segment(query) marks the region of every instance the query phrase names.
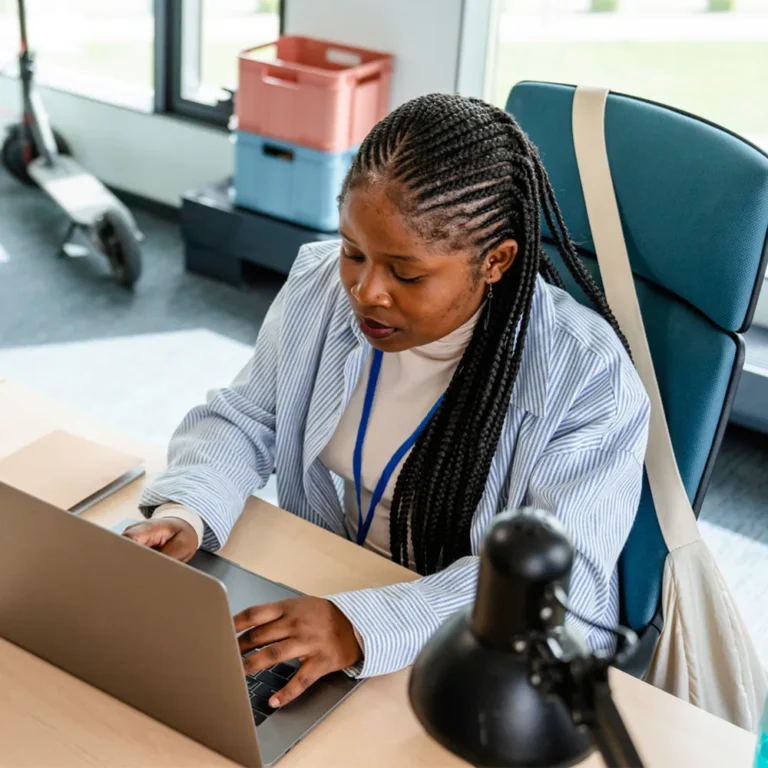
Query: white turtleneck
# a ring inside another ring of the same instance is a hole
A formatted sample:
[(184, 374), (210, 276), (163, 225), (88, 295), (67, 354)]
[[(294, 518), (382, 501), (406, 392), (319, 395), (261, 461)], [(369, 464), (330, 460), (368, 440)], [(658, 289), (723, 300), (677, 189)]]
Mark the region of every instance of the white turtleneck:
[[(414, 431), (447, 388), (471, 337), (480, 312), (466, 323), (444, 338), (426, 345), (401, 352), (384, 354), (362, 454), (361, 482), (362, 514), (364, 520), (369, 508), (372, 494), (386, 465), (397, 450)], [(344, 500), (347, 530), (351, 539), (355, 541), (358, 524), (358, 513), (353, 472), (353, 454), (372, 362), (370, 358), (329, 443), (320, 455), (325, 466), (344, 480)], [(390, 536), (389, 531), (390, 507), (398, 475), (407, 455), (393, 473), (375, 512), (365, 543), (366, 547), (386, 557), (390, 557)], [(414, 568), (412, 553), (410, 566)]]

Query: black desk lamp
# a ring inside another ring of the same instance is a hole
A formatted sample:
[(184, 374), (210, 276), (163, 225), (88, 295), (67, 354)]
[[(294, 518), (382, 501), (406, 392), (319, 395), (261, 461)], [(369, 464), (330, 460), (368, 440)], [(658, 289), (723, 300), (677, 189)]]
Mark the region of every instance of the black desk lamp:
[[(564, 527), (553, 516), (537, 510), (526, 509), (500, 514), (491, 526), (483, 545), (475, 606), (452, 617), (431, 638), (416, 661), (410, 679), (409, 696), (416, 715), (429, 734), (452, 753), (481, 768), (548, 767), (573, 765), (586, 757), (596, 744), (609, 768), (639, 768), (643, 766), (611, 697), (607, 676), (613, 657), (591, 655), (578, 637), (564, 627), (573, 549)], [(637, 639), (632, 631), (617, 629), (625, 649)]]

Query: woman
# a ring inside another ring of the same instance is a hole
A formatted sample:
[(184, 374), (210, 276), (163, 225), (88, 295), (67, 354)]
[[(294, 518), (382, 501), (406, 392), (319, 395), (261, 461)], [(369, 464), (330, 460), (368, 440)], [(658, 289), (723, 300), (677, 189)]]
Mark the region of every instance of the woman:
[[(592, 624), (613, 625), (618, 615), (617, 563), (639, 503), (649, 406), (614, 319), (569, 238), (537, 151), (510, 115), (481, 101), (435, 94), (405, 104), (376, 126), (362, 145), (340, 196), (342, 241), (304, 247), (264, 323), (251, 361), (230, 387), (210, 392), (207, 404), (191, 411), (173, 437), (167, 470), (144, 494), (141, 510), (151, 519), (128, 530), (129, 537), (186, 561), (200, 545), (213, 551), (225, 542), (248, 496), (276, 472), (280, 506), (303, 518), (348, 537), (424, 575), (414, 582), (320, 598), (304, 597), (246, 610), (235, 618), (243, 653), (267, 645), (244, 661), (249, 673), (285, 660), (301, 658), (301, 672), (269, 703), (283, 706), (321, 676), (337, 669), (365, 677), (394, 671), (411, 663), (428, 636), (453, 612), (473, 601), (479, 544), (490, 518), (507, 506), (531, 505), (553, 511), (568, 527), (577, 552), (571, 583), (571, 605), (586, 621), (575, 620), (593, 649), (610, 643), (610, 637)], [(600, 314), (579, 305), (567, 295), (540, 242), (540, 210), (567, 267)]]

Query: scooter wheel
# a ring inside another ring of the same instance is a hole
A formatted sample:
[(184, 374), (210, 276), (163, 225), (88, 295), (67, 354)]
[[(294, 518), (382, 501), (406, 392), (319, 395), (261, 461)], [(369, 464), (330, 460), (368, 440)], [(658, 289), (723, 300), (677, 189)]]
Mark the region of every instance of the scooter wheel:
[[(10, 127), (0, 151), (0, 159), (11, 175), (23, 183), (32, 186), (36, 184), (28, 172), (27, 164), (40, 155), (32, 142), (30, 157), (25, 158), (24, 145), (25, 147), (23, 126), (17, 123)], [(54, 136), (58, 152), (64, 155), (70, 155), (71, 151), (67, 143), (61, 135), (54, 130)]]
[(109, 261), (113, 276), (118, 284), (124, 287), (132, 287), (138, 279), (141, 273), (141, 250), (133, 227), (120, 209), (113, 209), (105, 213), (93, 232), (94, 243), (98, 249), (106, 255)]

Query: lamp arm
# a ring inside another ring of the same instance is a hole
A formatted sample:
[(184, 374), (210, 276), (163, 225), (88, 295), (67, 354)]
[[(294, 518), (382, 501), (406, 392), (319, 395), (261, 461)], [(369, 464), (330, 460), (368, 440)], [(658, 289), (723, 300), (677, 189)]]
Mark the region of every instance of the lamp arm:
[(594, 716), (588, 726), (607, 768), (642, 768), (642, 762), (613, 699), (607, 680), (595, 681), (593, 694), (594, 710)]
[(643, 768), (643, 763), (613, 699), (608, 679), (612, 659), (586, 653), (575, 644), (567, 632), (560, 631), (556, 636), (550, 635), (545, 643), (538, 643), (533, 664), (535, 680), (542, 693), (557, 696), (564, 702), (576, 726), (589, 731), (608, 768)]
[(579, 616), (570, 608), (567, 594), (561, 587), (554, 587), (554, 599), (570, 613), (590, 625), (615, 634), (619, 639), (619, 648), (613, 658), (589, 654), (584, 647), (579, 649), (567, 631), (561, 631), (555, 638), (551, 634), (546, 644), (549, 657), (559, 661), (562, 666), (560, 675), (555, 675), (555, 688), (569, 707), (575, 723), (586, 727), (590, 732), (602, 756), (607, 768), (643, 768), (643, 763), (613, 699), (608, 679), (608, 670), (612, 663), (619, 663), (622, 658), (631, 652), (637, 641), (637, 635), (631, 630), (619, 626), (611, 628), (601, 626), (583, 616)]

